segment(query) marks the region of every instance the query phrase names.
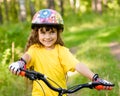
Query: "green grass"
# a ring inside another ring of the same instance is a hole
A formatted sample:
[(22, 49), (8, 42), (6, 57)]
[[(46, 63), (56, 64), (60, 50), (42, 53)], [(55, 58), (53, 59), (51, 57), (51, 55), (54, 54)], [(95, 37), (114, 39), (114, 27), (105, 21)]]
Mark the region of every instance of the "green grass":
[[(100, 75), (100, 77), (112, 82), (116, 84), (115, 88), (111, 91), (98, 91), (94, 90), (86, 89), (81, 90), (76, 93), (75, 92), (75, 96), (79, 96), (81, 93), (81, 96), (119, 96), (120, 94), (120, 76), (119, 78), (120, 70), (119, 63), (110, 52), (109, 44), (112, 42), (120, 42), (120, 34), (119, 36), (120, 30), (120, 26), (119, 22), (120, 18), (119, 15), (116, 16), (110, 13), (107, 13), (102, 15), (98, 15), (90, 13), (85, 14), (81, 15), (82, 14), (77, 14), (77, 15), (69, 13), (69, 16), (65, 15), (64, 19), (65, 23), (65, 30), (62, 35), (64, 40), (67, 47), (71, 48), (75, 47), (76, 52), (76, 56), (80, 61), (85, 63), (91, 70)], [(11, 45), (13, 41), (15, 44), (15, 53), (14, 51), (15, 59), (13, 60), (17, 60), (22, 54), (27, 40), (28, 35), (30, 31), (30, 24), (28, 23), (19, 23), (17, 24), (5, 24), (0, 26), (0, 39), (1, 37), (0, 44), (0, 55), (1, 59), (0, 57), (1, 62), (0, 67), (0, 74), (1, 72), (0, 79), (0, 92), (1, 96), (17, 96), (26, 96), (24, 95), (25, 91), (25, 87), (24, 89), (25, 84), (23, 83), (24, 79), (21, 77), (15, 76), (10, 73), (8, 69), (8, 66), (12, 60), (12, 49)], [(80, 74), (77, 74), (69, 78), (68, 82), (68, 86), (71, 86), (75, 84), (81, 83), (85, 83), (89, 81), (88, 79), (84, 77)]]

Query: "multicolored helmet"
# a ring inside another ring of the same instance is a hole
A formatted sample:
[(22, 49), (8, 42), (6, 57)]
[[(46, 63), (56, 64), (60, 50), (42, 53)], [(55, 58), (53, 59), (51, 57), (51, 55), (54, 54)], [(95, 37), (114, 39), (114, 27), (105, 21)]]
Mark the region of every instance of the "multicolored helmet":
[(46, 25), (54, 26), (58, 26), (60, 28), (64, 29), (64, 23), (62, 18), (60, 14), (56, 11), (52, 9), (43, 9), (35, 13), (34, 17), (33, 15), (32, 24), (32, 29), (34, 29), (34, 27), (39, 26), (37, 27), (41, 26)]

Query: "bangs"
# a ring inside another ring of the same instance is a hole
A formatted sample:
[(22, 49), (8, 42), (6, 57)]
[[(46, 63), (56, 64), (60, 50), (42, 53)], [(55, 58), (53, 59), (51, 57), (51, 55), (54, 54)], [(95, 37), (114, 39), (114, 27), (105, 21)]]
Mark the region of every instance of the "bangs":
[(57, 29), (57, 28), (50, 26), (46, 26), (38, 28), (41, 29), (39, 30), (43, 32), (50, 31), (56, 31)]

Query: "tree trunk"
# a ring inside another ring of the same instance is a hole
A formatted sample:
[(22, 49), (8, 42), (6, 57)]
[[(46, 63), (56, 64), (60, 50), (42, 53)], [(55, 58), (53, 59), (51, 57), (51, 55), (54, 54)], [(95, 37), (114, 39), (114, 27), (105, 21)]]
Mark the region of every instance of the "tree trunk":
[(60, 12), (63, 17), (64, 15), (64, 8), (63, 3), (64, 5), (64, 0), (60, 0), (60, 8), (61, 12)]
[(101, 14), (102, 14), (102, 0), (97, 0), (97, 12)]
[(77, 13), (80, 7), (80, 1), (78, 0), (76, 0), (75, 7), (75, 12)]
[(73, 10), (74, 8), (74, 0), (70, 0), (70, 5)]
[(92, 5), (91, 3), (92, 7), (92, 10), (96, 12), (97, 7), (96, 6), (96, 1), (98, 0), (92, 0)]
[(51, 9), (55, 9), (55, 4), (54, 0), (47, 0), (48, 4), (48, 8)]
[(20, 21), (23, 21), (21, 22), (26, 21), (26, 13), (25, 0), (19, 0), (20, 11), (19, 16)]
[(6, 19), (8, 23), (9, 21), (8, 9), (7, 0), (4, 0), (4, 4), (6, 17), (5, 19)]
[(1, 2), (0, 5), (0, 24), (4, 23), (3, 22), (3, 17), (2, 13)]
[[(12, 16), (12, 18), (11, 18), (13, 22), (17, 22), (18, 20), (18, 9), (17, 11), (18, 4), (16, 0), (11, 0), (10, 2), (9, 0), (10, 10), (10, 16)], [(15, 18), (16, 18), (16, 19), (15, 20)]]
[(35, 10), (34, 4), (33, 0), (29, 0), (30, 11), (31, 17), (32, 18), (36, 11)]
[(92, 10), (101, 14), (102, 12), (102, 0), (92, 0)]

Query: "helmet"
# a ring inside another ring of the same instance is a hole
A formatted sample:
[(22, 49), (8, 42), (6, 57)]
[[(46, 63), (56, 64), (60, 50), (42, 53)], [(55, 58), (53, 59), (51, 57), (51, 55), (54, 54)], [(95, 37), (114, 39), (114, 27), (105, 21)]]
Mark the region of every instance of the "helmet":
[(32, 29), (34, 29), (34, 27), (38, 27), (46, 25), (53, 26), (58, 26), (58, 27), (63, 29), (64, 25), (63, 20), (60, 14), (56, 11), (52, 9), (43, 9), (35, 13), (34, 17), (33, 15), (32, 23), (32, 27), (31, 25)]

